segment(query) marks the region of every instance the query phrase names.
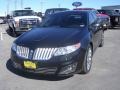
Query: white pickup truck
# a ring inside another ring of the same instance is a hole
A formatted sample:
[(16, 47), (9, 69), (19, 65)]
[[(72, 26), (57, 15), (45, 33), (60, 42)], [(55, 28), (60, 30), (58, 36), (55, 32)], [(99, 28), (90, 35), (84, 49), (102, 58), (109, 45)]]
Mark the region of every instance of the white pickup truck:
[(41, 24), (39, 23), (43, 20), (39, 17), (37, 15), (36, 17), (34, 11), (32, 10), (16, 10), (12, 12), (9, 19), (8, 18), (8, 23), (9, 27), (14, 33), (14, 35), (22, 34), (23, 33), (29, 30), (31, 30), (29, 29), (35, 27), (39, 24)]

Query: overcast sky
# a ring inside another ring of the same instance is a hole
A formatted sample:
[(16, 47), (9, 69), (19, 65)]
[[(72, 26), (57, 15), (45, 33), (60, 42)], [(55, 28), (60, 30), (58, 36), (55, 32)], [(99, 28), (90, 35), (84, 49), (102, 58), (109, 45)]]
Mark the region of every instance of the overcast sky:
[[(27, 7), (31, 7), (33, 10), (39, 12), (37, 11), (42, 11), (44, 12), (47, 8), (51, 8), (62, 7), (72, 9), (74, 8), (72, 5), (73, 2), (78, 1), (82, 2), (82, 6), (80, 7), (84, 7), (97, 8), (97, 9), (101, 8), (101, 6), (116, 5), (120, 5), (120, 0), (23, 0), (23, 8)], [(4, 0), (0, 0), (0, 17), (1, 15), (5, 15), (5, 13), (7, 13), (8, 10), (9, 12), (14, 10), (17, 9), (21, 9), (21, 0)], [(8, 3), (9, 1), (9, 5), (8, 7)], [(16, 5), (15, 2), (16, 1)]]

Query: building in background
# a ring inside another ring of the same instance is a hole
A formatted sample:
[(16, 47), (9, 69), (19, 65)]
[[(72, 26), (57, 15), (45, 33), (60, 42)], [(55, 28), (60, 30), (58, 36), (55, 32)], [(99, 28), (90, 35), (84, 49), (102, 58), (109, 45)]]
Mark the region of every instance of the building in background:
[(101, 7), (101, 9), (108, 10), (120, 10), (120, 5), (115, 5), (113, 6), (105, 6)]

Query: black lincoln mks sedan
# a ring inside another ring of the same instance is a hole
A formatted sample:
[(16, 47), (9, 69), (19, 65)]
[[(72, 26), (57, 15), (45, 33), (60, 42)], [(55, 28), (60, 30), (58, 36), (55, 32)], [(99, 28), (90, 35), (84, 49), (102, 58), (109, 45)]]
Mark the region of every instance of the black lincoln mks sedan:
[(97, 47), (102, 47), (104, 42), (104, 32), (102, 27), (100, 24), (96, 14), (90, 11), (79, 11), (75, 10), (77, 11), (68, 11), (56, 13), (51, 15), (44, 20), (37, 28), (33, 28), (29, 31), (25, 33), (15, 40), (12, 46), (11, 51), (11, 61), (12, 66), (18, 70), (22, 70), (26, 72), (42, 74), (48, 75), (48, 74), (52, 75), (63, 76), (67, 76), (72, 75), (76, 73), (81, 73), (85, 74), (89, 72), (91, 68), (92, 64), (92, 57)]

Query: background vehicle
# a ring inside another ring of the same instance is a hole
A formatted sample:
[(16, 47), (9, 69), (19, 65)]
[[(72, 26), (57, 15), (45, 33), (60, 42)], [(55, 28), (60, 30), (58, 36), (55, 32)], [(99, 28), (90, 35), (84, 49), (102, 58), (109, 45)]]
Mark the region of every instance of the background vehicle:
[(0, 18), (0, 24), (3, 24), (4, 22), (4, 20)]
[(33, 10), (16, 10), (12, 12), (12, 13), (8, 18), (8, 24), (10, 29), (12, 29), (15, 35), (19, 34), (23, 34), (21, 33), (28, 31), (30, 28), (35, 27), (40, 23), (42, 19), (40, 17), (36, 16), (35, 15)]
[(103, 25), (102, 25), (105, 31), (106, 30), (107, 30), (110, 25), (110, 17), (108, 15), (99, 13), (96, 9), (92, 8), (76, 8), (73, 10), (91, 10), (95, 13), (96, 13), (99, 19), (101, 19), (101, 21)]
[(6, 17), (2, 16), (0, 16), (0, 24), (5, 24), (7, 21)]
[(46, 17), (52, 14), (63, 11), (70, 10), (66, 8), (49, 8), (51, 9), (47, 9), (45, 12), (45, 16), (43, 17)]
[(116, 25), (120, 25), (120, 14), (113, 10), (103, 10), (101, 9), (97, 11), (100, 12), (98, 13), (109, 15), (110, 17), (110, 24), (111, 28), (115, 27)]
[(97, 48), (99, 46), (103, 46), (104, 36), (103, 31), (99, 23), (99, 19), (97, 18), (96, 14), (91, 11), (64, 11), (66, 12), (61, 12), (53, 14), (48, 17), (42, 22), (40, 27), (34, 28), (28, 32), (22, 35), (16, 40), (14, 42), (12, 46), (11, 53), (11, 60), (13, 64), (14, 67), (21, 70), (34, 73), (53, 74), (60, 76), (65, 76), (72, 75), (75, 73), (83, 73), (85, 74), (89, 72), (91, 68), (92, 64), (92, 58), (93, 54)]

